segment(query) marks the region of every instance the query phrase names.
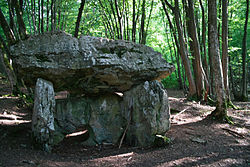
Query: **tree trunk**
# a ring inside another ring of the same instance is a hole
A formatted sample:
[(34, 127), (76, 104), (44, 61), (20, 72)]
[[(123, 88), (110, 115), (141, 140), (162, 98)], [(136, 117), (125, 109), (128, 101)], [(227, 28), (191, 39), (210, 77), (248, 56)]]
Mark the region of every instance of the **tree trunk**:
[(150, 22), (153, 9), (154, 4), (154, 0), (152, 0), (151, 5), (150, 11), (147, 24), (145, 34), (143, 37), (142, 42), (144, 44), (146, 44), (146, 42), (148, 31), (149, 26)]
[[(11, 86), (11, 90), (13, 94), (16, 94), (18, 89), (17, 82), (17, 80), (15, 74), (12, 69), (5, 65), (2, 51), (0, 48), (0, 58), (4, 69), (6, 73)], [(9, 47), (8, 49), (1, 35), (0, 33), (0, 44), (1, 42), (5, 49), (6, 54), (7, 52), (8, 60), (10, 56)]]
[[(182, 79), (180, 69), (181, 71), (180, 67), (179, 54), (179, 49), (180, 51), (179, 45), (176, 34), (175, 28), (174, 28), (169, 16), (169, 15), (166, 9), (165, 2), (164, 4), (163, 0), (161, 0), (165, 14), (166, 14), (168, 22), (169, 22), (170, 31), (173, 32), (170, 34), (172, 34), (174, 38), (174, 42), (172, 41), (174, 43), (175, 43), (177, 49), (177, 53), (176, 54), (176, 49), (175, 51), (175, 55), (177, 62), (178, 80), (180, 89), (183, 89), (184, 88), (182, 83)], [(173, 38), (171, 39), (173, 40)], [(173, 48), (175, 49), (175, 47)]]
[(6, 20), (2, 12), (1, 7), (0, 10), (0, 24), (4, 32), (6, 38), (8, 42), (8, 44), (9, 46), (15, 42), (15, 37), (12, 30), (10, 28), (7, 21)]
[(144, 37), (145, 39), (145, 26), (146, 12), (145, 6), (146, 2), (146, 0), (143, 0), (142, 5), (141, 12), (142, 10), (141, 23), (141, 24), (139, 36), (139, 43), (144, 44), (146, 43), (143, 43), (147, 41), (142, 41)]
[(51, 0), (51, 7), (50, 11), (51, 9), (50, 13), (51, 11), (51, 17), (50, 15), (51, 19), (51, 31), (54, 31), (54, 1), (56, 0)]
[(205, 11), (204, 7), (202, 3), (202, 0), (199, 0), (202, 12), (202, 40), (203, 56), (203, 63), (205, 75), (206, 76), (203, 76), (207, 78), (206, 85), (206, 90), (204, 98), (205, 101), (207, 101), (207, 97), (210, 85), (209, 87), (208, 73), (209, 74), (207, 59), (206, 44), (206, 26)]
[(12, 30), (14, 30), (14, 10), (11, 3), (13, 2), (10, 0), (8, 0), (9, 14), (9, 25)]
[(46, 5), (46, 30), (48, 33), (49, 29), (49, 15), (50, 11), (49, 4), (49, 0), (47, 0)]
[(230, 100), (229, 86), (228, 77), (228, 2), (227, 0), (223, 0), (222, 3), (222, 67), (223, 71), (224, 85), (226, 93), (227, 99), (228, 100)]
[(78, 38), (76, 37), (78, 37), (79, 28), (82, 15), (82, 13), (84, 8), (85, 0), (81, 0), (81, 2), (79, 10), (77, 19), (75, 29), (74, 37)]
[(168, 0), (165, 0), (165, 2), (173, 12), (174, 14), (176, 25), (178, 33), (180, 52), (180, 53), (185, 70), (186, 75), (189, 83), (189, 96), (195, 96), (196, 94), (196, 88), (195, 83), (193, 78), (189, 60), (188, 55), (186, 43), (183, 35), (183, 31), (182, 26), (180, 22), (180, 13), (179, 9), (178, 0), (175, 0), (175, 7), (171, 6), (167, 1)]
[(18, 27), (19, 27), (18, 31), (19, 29), (19, 34), (21, 38), (22, 39), (26, 39), (27, 36), (26, 31), (26, 27), (24, 21), (23, 22), (22, 11), (20, 5), (17, 1), (18, 0), (13, 0), (13, 4), (15, 8), (16, 12)]
[(44, 33), (44, 0), (41, 0), (41, 33)]
[(188, 20), (187, 18), (187, 23), (188, 33), (190, 38), (189, 39), (191, 53), (194, 58), (194, 65), (195, 69), (194, 70), (195, 74), (196, 86), (197, 95), (198, 99), (202, 99), (202, 92), (203, 86), (204, 81), (202, 75), (202, 68), (200, 50), (200, 45), (198, 39), (196, 23), (195, 24), (194, 7), (193, 0), (188, 0), (187, 11), (186, 9)]
[(40, 0), (38, 0), (38, 34), (41, 34), (41, 4)]
[(247, 4), (247, 8), (245, 18), (244, 33), (242, 43), (242, 72), (243, 70), (242, 79), (242, 83), (241, 98), (243, 101), (247, 101), (248, 100), (247, 87), (247, 64), (246, 60), (247, 52), (247, 28), (248, 22), (249, 6), (249, 0), (246, 0)]
[(133, 1), (133, 11), (132, 18), (133, 16), (132, 25), (132, 41), (135, 42), (136, 42), (136, 11), (135, 13), (136, 8), (135, 10), (136, 5), (136, 1), (134, 0)]
[[(38, 33), (37, 32), (36, 26), (36, 22), (35, 18), (36, 20), (35, 13), (34, 4), (32, 0), (31, 0), (30, 4), (31, 2), (31, 11), (33, 26), (34, 30), (34, 34)], [(29, 0), (27, 0), (27, 1), (29, 5)]]
[(28, 14), (27, 13), (28, 19), (30, 30), (30, 34), (34, 34), (32, 33), (32, 29), (30, 17), (33, 17), (29, 15), (31, 14), (31, 12), (30, 7), (27, 1), (25, 1), (25, 4), (26, 8), (25, 6), (26, 11)]
[(212, 116), (213, 116), (219, 119), (223, 119), (227, 117), (227, 113), (225, 99), (225, 95), (223, 77), (221, 60), (220, 58), (219, 45), (217, 27), (217, 15), (216, 0), (209, 0), (208, 3), (208, 33), (209, 51), (209, 55), (211, 58), (214, 70), (213, 69), (214, 77), (214, 81), (216, 97), (217, 102), (216, 109), (212, 112)]

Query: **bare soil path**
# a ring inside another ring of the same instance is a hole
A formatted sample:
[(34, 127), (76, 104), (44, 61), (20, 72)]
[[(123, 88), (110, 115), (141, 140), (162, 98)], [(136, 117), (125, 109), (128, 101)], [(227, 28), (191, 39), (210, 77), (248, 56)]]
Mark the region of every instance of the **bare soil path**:
[(0, 78), (0, 167), (73, 167), (91, 166), (89, 167), (100, 166), (140, 166), (146, 167), (157, 166), (206, 166), (246, 167), (250, 167), (250, 114), (249, 103), (234, 103), (243, 109), (239, 110), (229, 110), (229, 115), (233, 117), (235, 124), (231, 125), (223, 123), (219, 123), (212, 120), (204, 119), (215, 108), (194, 102), (187, 101), (183, 96), (181, 91), (172, 90), (168, 90), (170, 105), (173, 110), (171, 118), (171, 128), (166, 135), (171, 139), (171, 143), (164, 147), (156, 148), (135, 148), (124, 146), (120, 149), (116, 146), (85, 147), (81, 145), (81, 137), (70, 138), (65, 140), (56, 147), (52, 153), (45, 153), (34, 148), (32, 144), (31, 133), (31, 123), (32, 108), (26, 106), (20, 98), (16, 97), (7, 97), (3, 95), (11, 93), (8, 84), (4, 79)]

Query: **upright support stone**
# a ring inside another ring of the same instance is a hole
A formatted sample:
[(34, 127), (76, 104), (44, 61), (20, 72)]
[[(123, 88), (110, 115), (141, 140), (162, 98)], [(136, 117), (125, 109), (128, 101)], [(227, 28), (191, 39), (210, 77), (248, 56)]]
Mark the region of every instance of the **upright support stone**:
[(167, 92), (163, 88), (162, 84), (157, 81), (147, 81), (143, 84), (139, 85), (124, 93), (123, 101), (122, 110), (124, 116), (130, 124), (126, 135), (126, 139), (130, 145), (148, 146), (152, 146), (155, 140), (156, 135), (164, 135), (166, 131), (170, 128), (170, 113)]
[(53, 85), (51, 82), (38, 78), (36, 83), (35, 92), (35, 96), (33, 113), (32, 120), (32, 128), (33, 136), (35, 140), (40, 146), (44, 150), (48, 152), (52, 151), (51, 150), (51, 146), (53, 145), (53, 134), (55, 130), (54, 125), (54, 116), (53, 114), (55, 110), (55, 101)]

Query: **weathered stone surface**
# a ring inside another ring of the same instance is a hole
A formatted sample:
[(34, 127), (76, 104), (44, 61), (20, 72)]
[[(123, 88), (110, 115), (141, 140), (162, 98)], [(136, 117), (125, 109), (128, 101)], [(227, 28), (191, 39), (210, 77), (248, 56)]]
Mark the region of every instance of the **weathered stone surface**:
[(64, 99), (56, 100), (56, 110), (54, 114), (57, 126), (63, 134), (69, 134), (74, 132), (79, 128), (86, 126), (89, 122), (91, 114), (90, 100), (87, 98), (66, 98), (68, 99)]
[(92, 128), (96, 138), (96, 140), (98, 144), (107, 143), (117, 144), (123, 132), (126, 125), (126, 121), (122, 116), (120, 103), (121, 99), (116, 95), (107, 95), (105, 96), (99, 97), (92, 100), (91, 106), (92, 110), (89, 124)]
[(46, 151), (50, 151), (51, 149), (51, 144), (52, 146), (54, 142), (53, 139), (53, 135), (55, 130), (54, 123), (54, 117), (55, 105), (54, 92), (53, 85), (51, 82), (38, 78), (37, 81), (35, 91), (34, 107), (33, 111), (32, 120), (32, 128), (33, 136), (37, 142), (37, 143), (41, 144), (41, 147)]
[(69, 134), (75, 132), (80, 128), (85, 127), (90, 131), (90, 139), (86, 142), (82, 144), (89, 145), (94, 145), (98, 144), (107, 143), (117, 144), (118, 141), (123, 131), (123, 128), (126, 124), (125, 119), (122, 117), (120, 104), (121, 98), (116, 95), (102, 95), (104, 96), (91, 97), (71, 98), (59, 100), (56, 101), (56, 110), (54, 115), (56, 124), (56, 131), (57, 131), (64, 135)]
[(174, 66), (169, 64), (162, 58), (160, 53), (156, 52), (151, 48), (146, 46), (126, 41), (118, 40), (112, 40), (96, 37), (82, 36), (79, 40), (63, 32), (56, 32), (54, 33), (46, 33), (42, 35), (34, 36), (11, 47), (11, 54), (13, 57), (13, 64), (15, 67), (17, 75), (23, 78), (27, 86), (34, 86), (36, 79), (40, 77), (53, 82), (55, 91), (67, 90), (72, 93), (81, 94), (88, 94), (120, 91), (121, 92), (129, 90), (132, 86), (141, 84), (147, 80), (152, 80), (164, 78), (174, 70)]
[(155, 139), (156, 135), (163, 135), (170, 127), (170, 114), (168, 100), (167, 92), (163, 88), (162, 84), (157, 81), (153, 81), (149, 82), (147, 81), (143, 84), (139, 85), (124, 93), (122, 109), (123, 114), (126, 119), (130, 121), (130, 125), (128, 129), (127, 136), (126, 140), (132, 145), (148, 146), (152, 145)]

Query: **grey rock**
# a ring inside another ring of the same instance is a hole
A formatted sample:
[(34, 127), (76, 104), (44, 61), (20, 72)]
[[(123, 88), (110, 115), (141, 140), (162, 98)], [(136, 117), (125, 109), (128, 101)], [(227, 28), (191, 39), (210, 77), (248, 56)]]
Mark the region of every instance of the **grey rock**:
[(96, 98), (93, 99), (91, 105), (92, 113), (91, 111), (91, 116), (89, 124), (92, 128), (96, 138), (96, 142), (99, 144), (108, 143), (117, 144), (123, 132), (126, 125), (126, 121), (122, 116), (120, 104), (121, 98), (117, 95), (105, 95), (107, 96), (103, 96)]
[(71, 98), (56, 100), (56, 110), (54, 114), (57, 126), (63, 134), (69, 134), (74, 132), (78, 129), (83, 127), (90, 123), (89, 122), (89, 121), (91, 114), (90, 100), (91, 99), (82, 97), (83, 98)]
[(56, 124), (56, 131), (64, 135), (72, 133), (77, 131), (77, 129), (85, 127), (89, 132), (89, 139), (81, 144), (86, 145), (94, 145), (98, 144), (107, 143), (117, 144), (120, 137), (123, 132), (123, 128), (126, 124), (126, 120), (122, 117), (121, 113), (121, 109), (120, 105), (121, 97), (114, 94), (105, 95), (93, 97), (87, 97), (75, 98), (61, 99), (56, 101), (56, 110), (54, 115)]
[(32, 128), (33, 136), (37, 142), (37, 143), (41, 144), (42, 149), (46, 151), (50, 151), (51, 149), (51, 145), (53, 145), (53, 137), (52, 137), (55, 130), (54, 124), (54, 120), (55, 102), (53, 85), (51, 82), (38, 78), (37, 81), (35, 91), (34, 107), (33, 111), (32, 120)]
[(23, 79), (27, 86), (33, 87), (37, 78), (43, 78), (52, 82), (53, 82), (55, 91), (67, 90), (76, 94), (88, 94), (110, 92), (123, 92), (129, 90), (132, 86), (141, 84), (148, 80), (162, 79), (170, 74), (174, 70), (174, 66), (168, 63), (163, 59), (161, 54), (146, 46), (122, 40), (111, 40), (97, 37), (81, 36), (79, 40), (64, 32), (55, 32), (53, 33), (46, 33), (42, 35), (33, 36), (26, 40), (20, 42), (15, 45), (11, 46), (11, 54), (13, 58), (13, 62), (17, 75)]
[(170, 128), (170, 112), (169, 108), (167, 92), (163, 88), (162, 84), (157, 81), (153, 81), (149, 82), (147, 81), (143, 84), (139, 85), (124, 93), (122, 105), (122, 109), (123, 115), (130, 124), (128, 130), (126, 139), (131, 145), (148, 146), (152, 146), (154, 142), (156, 135), (164, 135), (166, 131)]

